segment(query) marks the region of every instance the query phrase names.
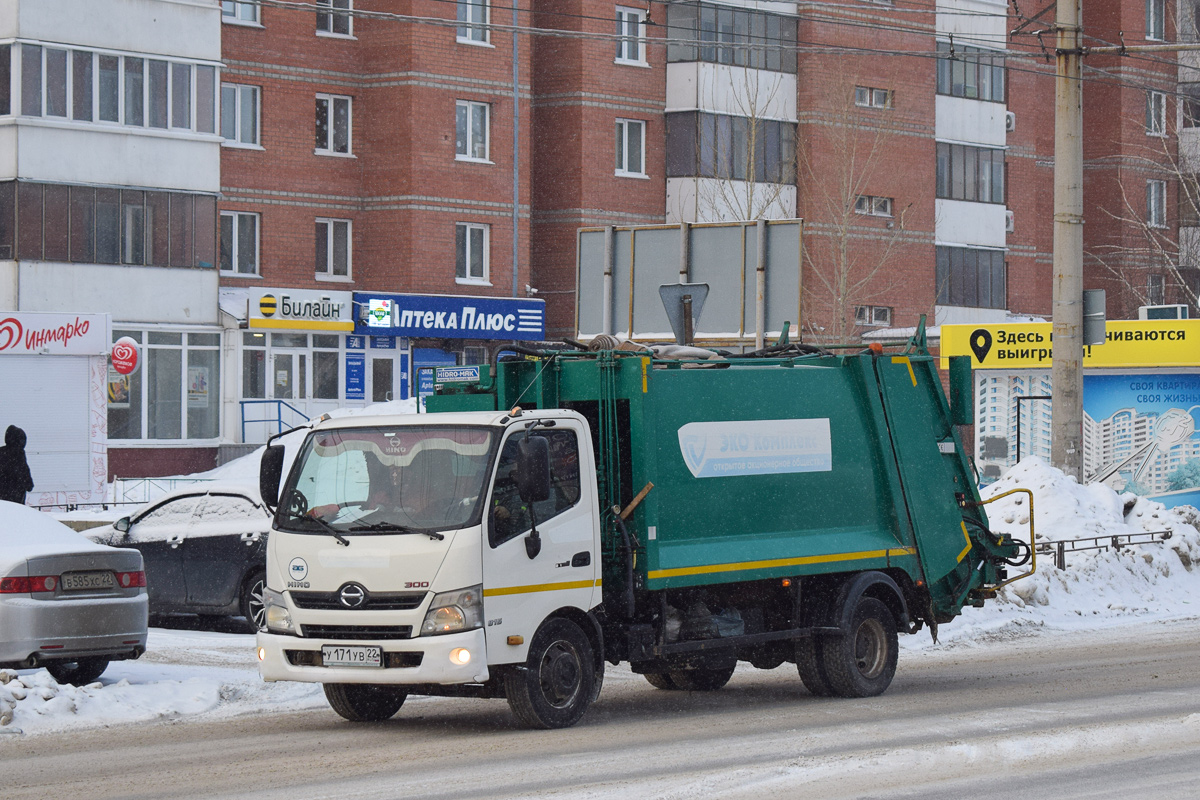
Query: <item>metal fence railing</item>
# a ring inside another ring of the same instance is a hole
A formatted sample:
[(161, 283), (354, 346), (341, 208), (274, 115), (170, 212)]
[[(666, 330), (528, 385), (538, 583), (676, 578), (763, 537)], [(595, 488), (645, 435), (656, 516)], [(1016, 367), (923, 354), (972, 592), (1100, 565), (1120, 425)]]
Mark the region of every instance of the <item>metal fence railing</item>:
[(1066, 554), (1093, 550), (1122, 549), (1131, 546), (1162, 543), (1172, 537), (1172, 531), (1148, 531), (1134, 533), (1085, 537), (1075, 539), (1042, 541), (1037, 544), (1038, 554), (1053, 555), (1057, 568), (1066, 570)]
[[(241, 415), (241, 441), (247, 443), (247, 425), (262, 425), (265, 433), (261, 441), (265, 441), (270, 436), (301, 425), (309, 421), (310, 417), (300, 410), (283, 400), (239, 400)], [(247, 418), (248, 407), (261, 407), (265, 413), (255, 418)]]

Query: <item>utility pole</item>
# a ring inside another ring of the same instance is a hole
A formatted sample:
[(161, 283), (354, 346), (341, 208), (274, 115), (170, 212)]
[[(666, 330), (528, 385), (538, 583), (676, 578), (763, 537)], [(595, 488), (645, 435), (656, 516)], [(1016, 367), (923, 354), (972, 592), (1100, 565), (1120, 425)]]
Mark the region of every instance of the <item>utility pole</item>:
[(1054, 188), (1053, 281), (1053, 316), (1051, 458), (1053, 465), (1082, 482), (1082, 385), (1083, 198), (1082, 97), (1081, 0), (1059, 0), (1057, 6), (1057, 49)]

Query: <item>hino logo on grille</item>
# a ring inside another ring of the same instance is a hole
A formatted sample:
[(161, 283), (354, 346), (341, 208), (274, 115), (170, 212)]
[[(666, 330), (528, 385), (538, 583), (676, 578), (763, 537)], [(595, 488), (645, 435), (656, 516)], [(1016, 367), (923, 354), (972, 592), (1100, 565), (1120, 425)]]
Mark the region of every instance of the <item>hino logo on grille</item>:
[(365, 588), (358, 584), (354, 583), (348, 583), (341, 588), (338, 594), (339, 601), (345, 608), (357, 608), (361, 606), (365, 603), (367, 596), (367, 592)]

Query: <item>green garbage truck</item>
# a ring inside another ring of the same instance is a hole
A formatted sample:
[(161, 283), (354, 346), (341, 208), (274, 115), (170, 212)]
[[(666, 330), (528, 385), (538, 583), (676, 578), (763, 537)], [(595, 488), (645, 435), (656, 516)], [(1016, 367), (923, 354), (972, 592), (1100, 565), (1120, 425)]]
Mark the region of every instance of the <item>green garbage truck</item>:
[(425, 414), (326, 418), (313, 423), (287, 477), (282, 475), (283, 447), (272, 443), (263, 456), (260, 489), (276, 512), (268, 547), (264, 629), (258, 635), (260, 670), (264, 679), (321, 682), (333, 710), (351, 721), (391, 718), (410, 694), (506, 698), (517, 718), (530, 727), (557, 728), (576, 724), (600, 692), (605, 665), (624, 663), (661, 691), (715, 691), (726, 685), (740, 661), (765, 670), (793, 662), (803, 685), (815, 695), (868, 698), (886, 691), (897, 669), (898, 635), (948, 623), (968, 604), (982, 604), (1032, 555), (1026, 543), (991, 533), (956, 427), (971, 414), (970, 370), (952, 369), (949, 404), (922, 330), (905, 347), (832, 350), (785, 342), (745, 355), (673, 346), (589, 350), (577, 342), (552, 351), (519, 347), (491, 364), (441, 369)]

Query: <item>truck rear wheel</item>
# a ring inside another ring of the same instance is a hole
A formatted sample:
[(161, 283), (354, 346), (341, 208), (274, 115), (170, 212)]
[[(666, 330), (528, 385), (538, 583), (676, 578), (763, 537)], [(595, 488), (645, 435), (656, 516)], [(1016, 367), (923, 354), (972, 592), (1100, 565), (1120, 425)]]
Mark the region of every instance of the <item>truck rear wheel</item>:
[(797, 671), (805, 688), (814, 696), (823, 697), (831, 696), (833, 692), (828, 679), (825, 673), (820, 644), (814, 637), (807, 637), (797, 641), (795, 651)]
[(350, 722), (374, 722), (388, 720), (397, 713), (407, 698), (407, 692), (398, 687), (385, 685), (359, 684), (322, 684), (328, 702), (335, 712)]
[(650, 684), (656, 688), (664, 690), (678, 690), (679, 688), (672, 679), (671, 673), (644, 673), (643, 676)]
[(545, 623), (533, 637), (525, 667), (508, 671), (504, 679), (506, 696), (513, 713), (527, 727), (548, 729), (565, 728), (575, 724), (583, 715), (592, 699), (595, 676), (595, 667), (592, 648), (587, 637), (576, 624), (566, 619), (554, 618)]
[(842, 637), (828, 637), (818, 644), (825, 675), (834, 694), (843, 697), (867, 697), (881, 695), (889, 686), (895, 674), (898, 656), (898, 639), (895, 619), (887, 606), (875, 598), (863, 597), (858, 600), (849, 630)]
[(731, 678), (735, 670), (734, 665), (726, 668), (683, 670), (669, 673), (670, 680), (674, 683), (677, 688), (688, 691), (716, 691), (725, 686)]

